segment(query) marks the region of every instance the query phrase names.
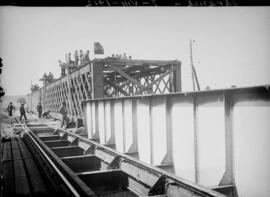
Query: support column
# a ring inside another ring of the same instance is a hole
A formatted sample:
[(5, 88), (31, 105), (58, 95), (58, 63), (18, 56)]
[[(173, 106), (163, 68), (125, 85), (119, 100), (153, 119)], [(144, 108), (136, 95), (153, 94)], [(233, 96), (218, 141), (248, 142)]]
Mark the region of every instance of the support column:
[(234, 105), (233, 96), (229, 93), (224, 93), (224, 98), (225, 118), (225, 172), (220, 182), (219, 181), (219, 186), (232, 186), (230, 190), (225, 194), (229, 196), (230, 197), (236, 197), (238, 196), (237, 189), (235, 185), (235, 181), (234, 156), (234, 145), (233, 124), (233, 109)]
[(177, 63), (179, 64), (173, 65), (178, 67), (173, 73), (173, 84), (174, 88), (173, 91), (176, 92), (180, 92), (182, 91), (182, 87), (181, 72), (181, 62)]
[(166, 96), (165, 99), (166, 117), (166, 144), (167, 152), (165, 156), (162, 161), (161, 165), (157, 167), (159, 167), (163, 169), (172, 173), (174, 173), (175, 172), (173, 160), (173, 148), (172, 131), (172, 119), (171, 115), (172, 105), (171, 100), (169, 96)]
[(225, 172), (223, 177), (219, 184), (220, 185), (233, 185), (235, 184), (234, 171), (234, 154), (233, 145), (234, 141), (233, 136), (233, 100), (232, 95), (226, 94), (224, 96), (225, 117), (225, 168)]
[(103, 73), (103, 68), (104, 64), (99, 62), (94, 61), (92, 64), (91, 74), (92, 76), (92, 99), (97, 98), (104, 98), (104, 90)]

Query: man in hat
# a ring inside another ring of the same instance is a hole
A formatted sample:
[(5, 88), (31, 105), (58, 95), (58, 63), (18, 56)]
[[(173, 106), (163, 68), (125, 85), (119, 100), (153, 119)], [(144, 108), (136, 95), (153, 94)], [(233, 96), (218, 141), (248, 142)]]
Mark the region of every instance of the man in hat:
[(83, 59), (83, 64), (90, 63), (90, 59), (89, 54), (90, 56), (90, 52), (88, 49), (87, 52), (84, 54)]
[(12, 103), (11, 101), (8, 106), (7, 110), (9, 114), (9, 116), (12, 116), (12, 113), (15, 108)]
[(67, 64), (63, 62), (62, 63), (59, 59), (58, 63), (59, 61), (59, 65), (61, 68), (61, 77), (65, 76), (66, 74)]
[(84, 64), (83, 63), (83, 50), (78, 51), (81, 53), (79, 53), (79, 57), (80, 65)]
[(77, 50), (76, 49), (74, 56), (74, 63), (77, 68), (79, 64), (79, 55)]
[(22, 118), (23, 115), (26, 121), (27, 120), (26, 115), (24, 104), (23, 102), (20, 107), (20, 121)]
[(39, 103), (37, 106), (37, 111), (40, 119), (42, 116), (42, 106), (40, 102)]

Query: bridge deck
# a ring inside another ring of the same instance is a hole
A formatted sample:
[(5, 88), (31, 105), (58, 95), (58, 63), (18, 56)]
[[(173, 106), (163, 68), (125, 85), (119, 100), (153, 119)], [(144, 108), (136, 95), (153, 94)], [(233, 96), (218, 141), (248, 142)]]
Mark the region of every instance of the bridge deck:
[(12, 137), (10, 141), (4, 142), (2, 144), (2, 161), (3, 187), (3, 196), (12, 196), (16, 195), (21, 196), (49, 196), (50, 192), (43, 177), (28, 148), (23, 141), (21, 137)]

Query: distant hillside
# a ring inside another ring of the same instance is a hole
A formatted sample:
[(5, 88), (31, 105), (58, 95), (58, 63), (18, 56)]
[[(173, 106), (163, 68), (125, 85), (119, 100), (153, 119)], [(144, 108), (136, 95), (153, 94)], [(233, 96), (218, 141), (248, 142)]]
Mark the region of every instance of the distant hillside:
[(1, 103), (3, 104), (1, 104), (3, 108), (7, 107), (10, 102), (14, 103), (12, 104), (15, 105), (16, 107), (21, 105), (20, 104), (20, 103), (17, 102), (17, 99), (22, 97), (26, 99), (27, 98), (26, 95), (17, 95), (15, 96), (5, 96), (1, 98), (3, 102)]

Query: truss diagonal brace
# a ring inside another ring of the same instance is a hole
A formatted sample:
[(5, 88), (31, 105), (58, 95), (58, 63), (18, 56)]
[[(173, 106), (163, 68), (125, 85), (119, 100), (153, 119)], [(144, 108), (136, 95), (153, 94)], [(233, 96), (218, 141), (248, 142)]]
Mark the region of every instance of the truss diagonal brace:
[(143, 89), (139, 91), (142, 91), (149, 88), (150, 87), (154, 84), (159, 81), (164, 77), (177, 69), (177, 66), (173, 66), (172, 68), (168, 70), (164, 73), (161, 75), (160, 76), (160, 77), (153, 81), (149, 84), (146, 86), (142, 88)]
[(108, 64), (108, 68), (109, 67), (113, 70), (117, 72), (130, 81), (135, 84), (138, 85), (138, 86), (139, 87), (141, 94), (144, 88), (144, 86), (139, 82), (135, 79), (133, 78), (129, 75), (124, 72), (119, 68), (112, 65)]
[(105, 82), (110, 85), (114, 88), (116, 89), (126, 96), (129, 96), (129, 94), (122, 89), (122, 88), (118, 86), (114, 83), (109, 80), (105, 79), (104, 80)]

